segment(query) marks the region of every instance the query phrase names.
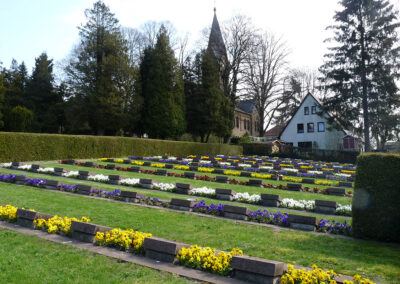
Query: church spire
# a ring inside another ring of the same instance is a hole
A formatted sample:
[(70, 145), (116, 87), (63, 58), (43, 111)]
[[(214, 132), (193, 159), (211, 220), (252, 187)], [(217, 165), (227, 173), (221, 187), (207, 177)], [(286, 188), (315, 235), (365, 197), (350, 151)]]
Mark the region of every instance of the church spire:
[(226, 53), (226, 49), (222, 35), (218, 20), (216, 14), (216, 7), (214, 7), (214, 14), (210, 35), (208, 45), (208, 49), (215, 58), (219, 61), (223, 60), (223, 57), (227, 57)]

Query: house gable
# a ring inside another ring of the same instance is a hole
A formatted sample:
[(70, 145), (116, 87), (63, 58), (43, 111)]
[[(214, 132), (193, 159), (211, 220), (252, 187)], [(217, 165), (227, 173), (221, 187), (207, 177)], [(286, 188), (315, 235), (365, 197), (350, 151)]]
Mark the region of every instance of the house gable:
[(290, 143), (293, 143), (293, 146), (297, 147), (306, 145), (310, 147), (322, 149), (337, 150), (341, 150), (342, 146), (342, 140), (346, 133), (339, 123), (335, 121), (334, 123), (341, 128), (340, 130), (330, 127), (328, 121), (332, 116), (327, 113), (321, 115), (317, 114), (321, 111), (321, 104), (310, 92), (303, 100), (296, 112), (279, 135), (280, 140)]

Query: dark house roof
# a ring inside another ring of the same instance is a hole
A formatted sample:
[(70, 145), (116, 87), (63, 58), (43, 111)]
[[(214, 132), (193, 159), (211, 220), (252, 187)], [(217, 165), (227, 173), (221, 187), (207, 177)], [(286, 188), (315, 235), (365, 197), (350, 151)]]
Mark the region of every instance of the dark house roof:
[[(322, 106), (322, 102), (311, 94), (312, 93), (308, 93), (303, 99), (295, 113), (290, 119), (287, 123), (286, 125), (279, 134), (278, 138), (280, 139), (282, 134), (285, 130), (287, 126), (288, 126), (295, 115), (302, 107), (302, 106), (306, 99), (310, 96), (317, 102), (317, 105)], [(329, 117), (334, 119), (335, 123), (337, 123), (346, 136), (347, 132), (347, 131), (334, 116), (327, 112), (327, 114)]]
[(265, 137), (269, 136), (274, 137), (278, 137), (283, 129), (285, 128), (285, 125), (277, 125), (272, 128), (266, 131), (264, 135)]
[(237, 110), (251, 115), (253, 112), (255, 105), (252, 101), (247, 100), (243, 100), (239, 102), (236, 108)]
[(226, 49), (217, 17), (216, 14), (216, 10), (214, 7), (214, 16), (210, 34), (208, 45), (208, 49), (219, 62), (225, 58), (223, 57), (227, 58), (227, 54)]

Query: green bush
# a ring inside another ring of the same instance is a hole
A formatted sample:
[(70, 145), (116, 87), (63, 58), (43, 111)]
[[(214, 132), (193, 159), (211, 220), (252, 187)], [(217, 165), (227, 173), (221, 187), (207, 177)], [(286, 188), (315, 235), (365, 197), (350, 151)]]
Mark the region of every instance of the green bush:
[(242, 143), (243, 149), (243, 153), (246, 155), (271, 155), (272, 151), (272, 146), (274, 145), (270, 142), (266, 142), (268, 143)]
[(131, 155), (162, 155), (166, 154), (175, 155), (204, 154), (215, 154), (235, 155), (242, 154), (242, 147), (224, 144), (198, 143), (134, 138), (72, 135), (39, 134), (23, 133), (0, 132), (0, 162), (17, 161), (31, 161), (85, 158), (114, 157), (121, 157)]
[(355, 237), (372, 239), (386, 241), (393, 241), (400, 242), (400, 155), (391, 154), (366, 153), (359, 156), (357, 160), (357, 168), (355, 184), (355, 190), (352, 205), (352, 230)]

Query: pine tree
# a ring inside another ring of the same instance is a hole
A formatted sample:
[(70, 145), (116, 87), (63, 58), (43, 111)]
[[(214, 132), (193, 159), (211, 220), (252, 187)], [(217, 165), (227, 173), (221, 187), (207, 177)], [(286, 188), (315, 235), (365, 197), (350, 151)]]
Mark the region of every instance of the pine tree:
[(0, 74), (0, 128), (1, 130), (4, 126), (3, 116), (4, 102), (5, 92), (6, 90), (4, 84), (4, 79), (3, 70), (0, 70), (1, 71)]
[(364, 135), (365, 151), (370, 151), (370, 131), (374, 121), (373, 117), (378, 113), (377, 109), (383, 107), (389, 112), (394, 111), (387, 102), (395, 96), (397, 89), (395, 82), (399, 61), (400, 50), (397, 46), (398, 13), (394, 11), (393, 6), (386, 0), (341, 0), (342, 10), (337, 12), (334, 17), (336, 24), (330, 27), (335, 33), (333, 40), (338, 44), (330, 49), (330, 53), (325, 55), (326, 61), (320, 69), (324, 76), (326, 86), (334, 95), (326, 98), (324, 102), (325, 109), (334, 113), (344, 127), (358, 126)]
[(30, 107), (34, 114), (34, 119), (32, 124), (33, 130), (39, 132), (54, 133), (58, 131), (59, 127), (54, 109), (55, 105), (62, 102), (62, 98), (59, 97), (55, 91), (54, 85), (53, 64), (53, 60), (48, 58), (46, 53), (42, 53), (35, 61), (35, 66), (31, 76), (27, 84), (26, 98), (27, 104)]
[[(132, 79), (132, 70), (127, 50), (127, 44), (121, 33), (118, 21), (108, 7), (101, 1), (98, 1), (94, 4), (92, 9), (87, 9), (85, 13), (87, 20), (86, 24), (79, 28), (81, 41), (79, 46), (75, 51), (75, 55), (66, 69), (69, 79), (68, 83), (72, 88), (75, 95), (73, 101), (81, 105), (71, 106), (79, 116), (82, 124), (81, 129), (87, 123), (94, 132), (99, 135), (116, 135), (124, 125), (123, 118), (127, 97), (132, 96), (131, 89), (127, 87), (126, 82)], [(71, 123), (77, 126), (76, 122)]]
[(142, 119), (144, 126), (143, 130), (152, 138), (177, 138), (184, 133), (186, 127), (185, 118), (185, 109), (182, 73), (170, 44), (167, 31), (162, 25), (157, 37), (157, 42), (154, 48), (149, 47), (145, 50), (143, 58), (140, 66), (142, 94), (144, 102), (143, 116)]
[(185, 69), (185, 89), (186, 99), (188, 131), (194, 136), (199, 136), (201, 142), (207, 142), (212, 133), (219, 137), (230, 136), (231, 132), (230, 123), (234, 119), (227, 114), (227, 110), (230, 106), (230, 99), (225, 95), (221, 86), (221, 79), (218, 65), (214, 57), (207, 51), (203, 51), (198, 53), (192, 62), (186, 62)]

